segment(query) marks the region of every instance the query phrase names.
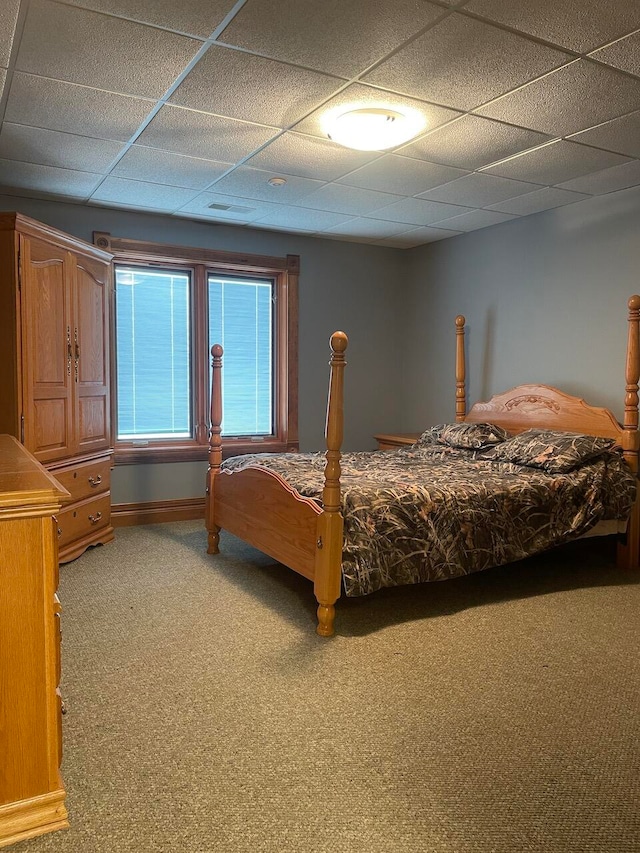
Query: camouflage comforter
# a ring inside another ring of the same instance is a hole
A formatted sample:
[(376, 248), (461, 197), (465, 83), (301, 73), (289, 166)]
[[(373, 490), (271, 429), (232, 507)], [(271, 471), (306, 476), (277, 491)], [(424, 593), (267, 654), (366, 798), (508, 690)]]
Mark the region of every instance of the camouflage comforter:
[[(343, 583), (347, 596), (364, 595), (382, 587), (445, 579), (518, 560), (584, 534), (600, 520), (626, 518), (635, 496), (635, 479), (617, 451), (610, 451), (568, 473), (551, 475), (535, 468), (482, 459), (479, 452), (434, 444), (384, 452), (350, 453), (342, 455), (342, 509), (345, 525), (343, 560)], [(320, 500), (323, 485), (324, 453), (308, 454), (258, 454), (229, 458), (223, 465), (223, 471), (232, 472), (251, 466), (267, 467), (287, 480), (302, 495)]]

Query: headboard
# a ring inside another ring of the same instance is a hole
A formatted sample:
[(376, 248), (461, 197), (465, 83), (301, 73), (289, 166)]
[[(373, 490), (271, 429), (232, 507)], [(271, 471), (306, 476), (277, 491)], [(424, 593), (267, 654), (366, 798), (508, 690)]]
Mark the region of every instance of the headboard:
[(580, 398), (569, 395), (553, 387), (540, 384), (525, 384), (495, 395), (488, 401), (475, 403), (467, 413), (465, 383), (466, 372), (464, 338), (466, 321), (462, 315), (456, 317), (456, 421), (495, 423), (514, 434), (534, 427), (575, 432), (614, 438), (622, 448), (625, 458), (633, 471), (638, 471), (638, 451), (640, 443), (638, 428), (638, 383), (640, 376), (640, 295), (633, 295), (628, 302), (628, 331), (625, 380), (624, 421), (622, 426), (609, 409), (590, 405)]
[(475, 403), (463, 419), (468, 422), (487, 422), (494, 423), (514, 434), (533, 427), (574, 432), (615, 438), (621, 443), (624, 430), (609, 409), (589, 405), (582, 399), (566, 394), (551, 386), (525, 383), (506, 392), (495, 395), (488, 401)]

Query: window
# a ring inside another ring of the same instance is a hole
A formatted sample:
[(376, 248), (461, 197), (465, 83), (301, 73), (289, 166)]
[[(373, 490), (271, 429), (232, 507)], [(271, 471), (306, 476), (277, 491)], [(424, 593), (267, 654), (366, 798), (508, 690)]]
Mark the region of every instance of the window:
[(117, 396), (116, 439), (121, 441), (169, 438), (190, 438), (192, 434), (190, 333), (190, 305), (191, 277), (188, 273), (115, 265), (116, 307), (116, 355)]
[(208, 278), (208, 311), (209, 347), (219, 342), (224, 348), (224, 367), (222, 377), (223, 418), (221, 435), (237, 435), (258, 436), (271, 434), (273, 429), (273, 376), (272, 317), (273, 285), (271, 281), (257, 281), (223, 278), (209, 273)]
[(114, 253), (115, 309), (113, 415), (117, 462), (164, 461), (207, 458), (211, 377), (210, 349), (215, 342), (223, 345), (223, 449), (226, 454), (261, 451), (287, 451), (297, 449), (297, 256), (274, 258), (159, 245), (129, 240), (94, 233), (94, 243)]

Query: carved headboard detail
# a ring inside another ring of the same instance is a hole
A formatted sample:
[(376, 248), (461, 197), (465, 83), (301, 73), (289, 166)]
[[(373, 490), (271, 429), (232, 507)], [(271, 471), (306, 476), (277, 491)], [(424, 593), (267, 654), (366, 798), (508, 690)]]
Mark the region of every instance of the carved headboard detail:
[(475, 403), (463, 420), (470, 422), (491, 422), (499, 425), (511, 433), (518, 433), (533, 427), (584, 433), (614, 438), (621, 442), (623, 429), (608, 409), (588, 405), (584, 400), (564, 393), (550, 386), (533, 384), (518, 386), (506, 392), (495, 395), (488, 401)]

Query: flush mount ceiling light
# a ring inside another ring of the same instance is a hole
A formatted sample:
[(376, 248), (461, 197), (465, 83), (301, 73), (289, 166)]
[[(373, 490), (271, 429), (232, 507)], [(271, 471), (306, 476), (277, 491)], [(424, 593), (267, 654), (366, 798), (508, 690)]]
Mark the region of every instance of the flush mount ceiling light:
[(418, 111), (408, 108), (390, 108), (378, 106), (372, 107), (343, 107), (325, 114), (323, 125), (329, 139), (343, 146), (359, 150), (383, 150), (395, 147), (408, 141), (420, 133), (426, 126), (426, 119)]

